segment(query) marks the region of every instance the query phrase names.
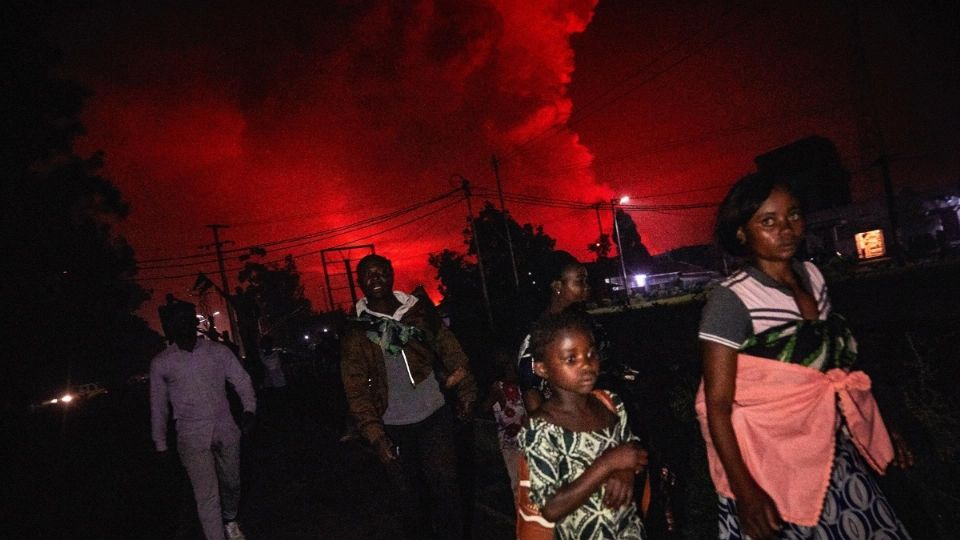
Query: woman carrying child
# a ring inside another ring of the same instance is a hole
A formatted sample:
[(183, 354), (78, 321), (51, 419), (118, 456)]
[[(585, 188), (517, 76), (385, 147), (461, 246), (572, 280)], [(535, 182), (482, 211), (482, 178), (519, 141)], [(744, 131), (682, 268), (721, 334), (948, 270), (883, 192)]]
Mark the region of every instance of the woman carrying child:
[(905, 467), (913, 460), (898, 436), (896, 452), (870, 390), (870, 379), (862, 371), (852, 371), (858, 349), (845, 320), (833, 312), (824, 279), (815, 265), (793, 259), (805, 233), (799, 201), (784, 180), (758, 172), (737, 181), (720, 206), (715, 233), (720, 244), (729, 254), (744, 258), (747, 264), (724, 281), (711, 294), (702, 314), (699, 335), (703, 347), (704, 377), (695, 403), (706, 445), (711, 476), (719, 495), (719, 538), (789, 539), (910, 538), (866, 467), (882, 473), (892, 460)]
[(634, 476), (646, 467), (647, 452), (640, 448), (630, 430), (624, 405), (615, 394), (593, 390), (599, 373), (599, 357), (595, 349), (592, 326), (584, 314), (568, 310), (555, 314), (548, 314), (535, 324), (530, 339), (534, 372), (549, 385), (551, 397), (529, 416), (529, 424), (521, 430), (519, 438), (529, 472), (529, 499), (538, 509), (545, 520), (555, 523), (554, 536), (560, 539), (640, 539), (646, 535), (633, 498)]
[[(579, 309), (589, 297), (590, 289), (585, 266), (568, 252), (559, 250), (551, 253), (547, 265), (548, 269), (549, 297), (546, 310), (541, 316), (556, 314), (569, 309)], [(535, 373), (533, 367), (533, 358), (530, 346), (530, 335), (528, 334), (522, 342), (518, 356), (518, 376), (524, 407), (528, 413), (536, 410), (549, 396), (550, 389), (546, 382)]]

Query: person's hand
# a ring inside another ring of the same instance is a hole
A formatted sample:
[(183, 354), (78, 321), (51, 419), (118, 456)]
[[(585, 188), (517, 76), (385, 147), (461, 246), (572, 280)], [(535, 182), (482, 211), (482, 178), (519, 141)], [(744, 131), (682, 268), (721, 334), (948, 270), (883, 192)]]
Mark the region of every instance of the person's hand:
[(889, 433), (894, 450), (894, 458), (892, 463), (900, 469), (906, 469), (914, 465), (914, 458), (908, 443), (898, 431), (890, 430)]
[(742, 526), (742, 532), (750, 538), (756, 540), (773, 540), (779, 538), (782, 525), (782, 519), (773, 500), (759, 485), (754, 483), (743, 493), (738, 494), (736, 501), (738, 515)]
[(396, 455), (394, 443), (388, 436), (384, 435), (375, 441), (374, 448), (379, 459), (383, 464), (387, 465), (395, 461), (399, 457)]
[(255, 427), (256, 423), (256, 416), (254, 412), (248, 411), (244, 411), (241, 417), (241, 430), (243, 435), (247, 436), (251, 434)]
[(475, 401), (466, 399), (459, 399), (457, 406), (457, 416), (460, 420), (464, 421), (468, 420), (471, 416), (473, 412)]
[(613, 509), (617, 509), (630, 504), (633, 500), (635, 475), (632, 471), (624, 469), (615, 471), (609, 475), (604, 484), (603, 504), (607, 507)]
[(625, 470), (634, 473), (640, 473), (645, 469), (648, 462), (648, 453), (635, 442), (632, 442), (606, 450), (601, 456), (604, 465), (610, 470), (613, 471)]

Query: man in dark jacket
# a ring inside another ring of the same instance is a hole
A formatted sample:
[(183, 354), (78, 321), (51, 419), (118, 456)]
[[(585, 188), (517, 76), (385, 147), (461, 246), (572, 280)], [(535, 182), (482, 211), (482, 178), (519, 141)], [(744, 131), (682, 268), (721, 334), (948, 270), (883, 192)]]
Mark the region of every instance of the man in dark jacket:
[[(341, 342), (341, 373), (349, 408), (359, 431), (375, 450), (379, 458), (403, 491), (402, 501), (412, 504), (422, 491), (417, 484), (424, 480), (430, 492), (434, 529), (439, 538), (463, 538), (463, 514), (457, 476), (453, 416), (441, 390), (452, 389), (457, 395), (456, 413), (464, 419), (469, 415), (477, 394), (476, 384), (468, 369), (468, 360), (455, 337), (441, 322), (439, 315), (430, 303), (393, 289), (393, 269), (389, 260), (379, 255), (368, 255), (359, 262), (356, 269), (358, 283), (365, 295), (356, 305), (357, 317), (349, 323)], [(430, 536), (422, 506), (404, 515), (410, 518), (407, 533)]]

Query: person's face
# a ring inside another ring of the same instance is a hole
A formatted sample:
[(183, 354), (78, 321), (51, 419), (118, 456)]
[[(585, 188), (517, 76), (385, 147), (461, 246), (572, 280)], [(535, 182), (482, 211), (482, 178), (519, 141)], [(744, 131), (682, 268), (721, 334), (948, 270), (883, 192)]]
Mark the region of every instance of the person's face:
[(589, 296), (590, 288), (587, 278), (587, 272), (585, 267), (581, 265), (577, 265), (565, 269), (561, 275), (561, 279), (552, 283), (554, 293), (562, 304), (567, 305), (578, 303), (585, 302)]
[(805, 224), (797, 199), (783, 188), (777, 187), (771, 193), (746, 224), (738, 229), (737, 235), (739, 240), (747, 246), (752, 258), (758, 261), (777, 262), (788, 261), (793, 257), (803, 237)]
[(548, 344), (544, 353), (545, 358), (536, 360), (534, 366), (538, 375), (548, 381), (553, 389), (581, 394), (587, 394), (592, 391), (596, 383), (599, 371), (599, 356), (595, 350), (592, 337), (588, 334), (579, 329), (570, 328), (559, 332), (553, 341)]
[(358, 276), (360, 288), (368, 299), (381, 299), (393, 294), (393, 271), (389, 264), (379, 261), (375, 261), (366, 266)]
[(185, 343), (196, 338), (197, 332), (198, 321), (195, 313), (189, 312), (182, 312), (172, 317), (167, 326), (167, 329), (170, 335), (168, 337), (174, 341), (180, 343)]

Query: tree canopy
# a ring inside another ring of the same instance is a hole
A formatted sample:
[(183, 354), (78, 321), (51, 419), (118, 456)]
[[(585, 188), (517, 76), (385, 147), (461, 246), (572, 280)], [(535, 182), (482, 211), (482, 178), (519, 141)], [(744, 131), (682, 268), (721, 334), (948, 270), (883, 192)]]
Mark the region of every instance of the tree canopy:
[[(521, 225), (494, 207), (492, 203), (486, 202), (473, 223), (476, 228), (493, 316), (498, 333), (516, 334), (523, 331), (527, 325), (545, 306), (549, 255), (554, 249), (556, 241), (544, 232), (543, 227), (530, 224)], [(472, 325), (487, 326), (473, 232), (468, 226), (463, 230), (465, 251), (444, 250), (430, 256), (429, 262), (436, 270), (441, 292), (444, 296), (443, 307), (451, 316), (454, 325)], [(515, 284), (504, 222), (506, 216), (520, 286)], [(506, 334), (504, 342), (516, 337)]]
[(4, 143), (0, 148), (2, 159), (2, 241), (5, 261), (0, 270), (0, 292), (7, 349), (2, 366), (4, 380), (15, 383), (4, 392), (5, 407), (44, 397), (38, 393), (63, 389), (68, 382), (118, 381), (143, 368), (160, 339), (134, 312), (150, 295), (133, 280), (137, 270), (132, 248), (114, 227), (130, 210), (116, 186), (99, 174), (103, 164), (103, 155), (78, 156), (73, 148), (74, 139), (84, 131), (79, 116), (87, 93), (79, 84), (52, 76), (59, 54), (36, 40), (28, 25), (14, 30), (8, 24), (0, 51), (5, 69), (2, 131)]

